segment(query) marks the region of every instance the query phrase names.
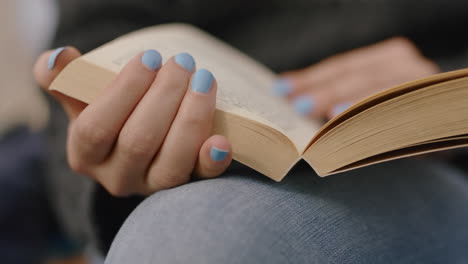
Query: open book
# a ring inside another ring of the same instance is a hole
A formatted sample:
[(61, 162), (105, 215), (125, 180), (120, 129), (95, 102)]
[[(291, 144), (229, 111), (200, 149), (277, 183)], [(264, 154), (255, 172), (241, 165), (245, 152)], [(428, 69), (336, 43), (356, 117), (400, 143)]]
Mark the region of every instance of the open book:
[(188, 52), (195, 58), (198, 68), (206, 68), (212, 71), (218, 83), (217, 107), (214, 123), (214, 133), (226, 136), (232, 144), (234, 159), (279, 182), (301, 158), (307, 161), (320, 176), (324, 176), (393, 159), (429, 152), (468, 145), (468, 69), (441, 74), (404, 84), (371, 96), (359, 102), (326, 124), (303, 119), (293, 112), (284, 100), (272, 96), (270, 88), (277, 77), (273, 72), (230, 46), (194, 27), (182, 24), (167, 24), (140, 30), (121, 37), (77, 59), (68, 65), (51, 85), (51, 89), (56, 90), (87, 103), (91, 103), (132, 57), (147, 49), (157, 49), (166, 60), (180, 52)]

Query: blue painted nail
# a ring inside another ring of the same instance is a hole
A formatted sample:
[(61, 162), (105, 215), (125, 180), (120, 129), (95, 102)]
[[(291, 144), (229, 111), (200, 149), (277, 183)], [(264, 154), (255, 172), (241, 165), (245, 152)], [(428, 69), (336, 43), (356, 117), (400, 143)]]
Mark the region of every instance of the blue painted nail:
[(229, 152), (229, 151), (224, 150), (216, 148), (217, 147), (212, 147), (210, 151), (210, 155), (211, 159), (217, 162), (224, 160), (227, 156)]
[(67, 47), (60, 47), (53, 51), (48, 60), (48, 70), (52, 70), (55, 67), (56, 61), (58, 57), (66, 48)]
[(186, 53), (181, 53), (175, 56), (175, 62), (186, 69), (187, 70), (191, 72), (194, 70), (195, 66), (195, 62), (193, 58), (190, 54)]
[(342, 103), (337, 105), (333, 108), (332, 112), (333, 116), (336, 116), (340, 114), (346, 110), (351, 106), (353, 105), (350, 103)]
[(148, 50), (144, 52), (141, 59), (142, 63), (152, 70), (156, 70), (160, 67), (162, 62), (162, 58), (159, 52), (155, 50)]
[(201, 69), (196, 71), (193, 77), (191, 85), (191, 89), (194, 91), (202, 93), (207, 93), (210, 91), (212, 84), (214, 80), (212, 73), (205, 69)]
[(292, 91), (292, 84), (291, 80), (284, 78), (274, 81), (276, 82), (273, 84), (272, 91), (275, 96), (283, 97), (289, 95)]
[(295, 111), (304, 116), (306, 116), (312, 112), (315, 105), (315, 103), (312, 97), (308, 96), (300, 96), (296, 98), (295, 98), (293, 103)]

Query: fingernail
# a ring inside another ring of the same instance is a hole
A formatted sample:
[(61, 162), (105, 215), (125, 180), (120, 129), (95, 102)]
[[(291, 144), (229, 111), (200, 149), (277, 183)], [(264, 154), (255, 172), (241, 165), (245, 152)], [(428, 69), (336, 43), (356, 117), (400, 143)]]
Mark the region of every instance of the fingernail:
[(205, 69), (201, 69), (196, 71), (193, 77), (191, 85), (191, 89), (194, 91), (202, 93), (207, 93), (210, 91), (214, 78), (212, 74), (212, 73)]
[(48, 70), (52, 70), (55, 67), (56, 61), (58, 57), (66, 48), (67, 47), (61, 47), (56, 49), (55, 49), (50, 56), (48, 60)]
[(296, 98), (295, 98), (293, 103), (295, 111), (304, 116), (305, 116), (309, 115), (312, 112), (315, 105), (315, 103), (312, 97), (308, 96), (300, 96)]
[(272, 91), (275, 96), (283, 97), (289, 95), (292, 91), (292, 81), (286, 78), (282, 78), (277, 80), (276, 80), (274, 84), (273, 83)]
[(334, 117), (340, 114), (346, 110), (351, 106), (353, 105), (350, 103), (342, 103), (340, 104), (339, 104), (335, 106), (334, 107), (332, 111), (332, 114)]
[(141, 59), (142, 63), (152, 70), (154, 71), (158, 69), (161, 66), (162, 58), (159, 52), (155, 50), (148, 50), (146, 51), (145, 51)]
[(186, 69), (187, 70), (191, 72), (194, 70), (195, 66), (195, 62), (193, 58), (190, 54), (186, 53), (181, 53), (175, 56), (175, 62)]
[(216, 148), (217, 147), (212, 147), (210, 151), (210, 155), (211, 159), (217, 162), (224, 160), (227, 156), (229, 152), (229, 151), (224, 150)]

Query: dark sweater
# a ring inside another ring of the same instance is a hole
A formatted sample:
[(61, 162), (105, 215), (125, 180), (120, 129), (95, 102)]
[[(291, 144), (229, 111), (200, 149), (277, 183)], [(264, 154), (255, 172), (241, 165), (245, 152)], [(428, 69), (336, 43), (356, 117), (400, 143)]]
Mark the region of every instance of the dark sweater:
[[(465, 33), (468, 23), (464, 1), (398, 0), (355, 1), (347, 0), (279, 0), (263, 1), (241, 0), (230, 1), (200, 0), (59, 0), (61, 16), (54, 46), (72, 45), (85, 52), (130, 31), (157, 24), (171, 22), (191, 23), (222, 39), (278, 72), (307, 66), (334, 54), (377, 42), (393, 36), (404, 36), (414, 41), (424, 54), (438, 63), (443, 70), (465, 67), (468, 63), (468, 38)], [(66, 231), (74, 238), (82, 242), (91, 242), (105, 253), (113, 237), (125, 218), (142, 199), (137, 197), (122, 199), (112, 198), (100, 187), (84, 176), (77, 175), (70, 170), (66, 161), (65, 145), (67, 121), (64, 114), (56, 103), (51, 100), (52, 116), (49, 128), (50, 150), (49, 191), (58, 216)]]

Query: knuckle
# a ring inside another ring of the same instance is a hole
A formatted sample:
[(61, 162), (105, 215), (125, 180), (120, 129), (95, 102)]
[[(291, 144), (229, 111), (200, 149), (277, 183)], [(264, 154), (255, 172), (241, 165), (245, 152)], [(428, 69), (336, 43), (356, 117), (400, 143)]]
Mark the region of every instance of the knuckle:
[(147, 157), (152, 156), (155, 148), (155, 141), (153, 137), (149, 135), (139, 135), (135, 133), (127, 132), (122, 132), (119, 140), (119, 144), (121, 149), (129, 159), (136, 160), (142, 159)]
[(143, 187), (143, 179), (142, 175), (137, 171), (131, 171), (125, 168), (120, 166), (116, 163), (111, 163), (100, 167), (96, 172), (97, 174), (95, 178), (112, 196), (119, 197), (127, 197), (138, 193), (139, 189)]
[(171, 188), (182, 185), (189, 182), (190, 178), (190, 173), (186, 173), (173, 169), (157, 168), (155, 173), (149, 177), (149, 185), (152, 186), (152, 189), (159, 190)]
[(121, 182), (119, 181), (114, 181), (111, 183), (107, 184), (103, 184), (103, 186), (112, 196), (119, 197), (127, 197), (131, 195), (132, 194), (131, 190)]
[(407, 38), (400, 36), (397, 37), (391, 38), (389, 42), (392, 46), (392, 49), (393, 53), (391, 52), (388, 54), (392, 56), (395, 55), (402, 56), (406, 56), (409, 58), (413, 58), (422, 56), (417, 48), (413, 43), (412, 41)]
[(191, 129), (201, 130), (207, 128), (208, 128), (211, 123), (211, 121), (210, 116), (208, 116), (202, 113), (192, 113), (188, 114), (183, 117), (183, 122), (185, 126)]
[(407, 38), (402, 36), (397, 36), (390, 39), (390, 41), (394, 44), (398, 46), (405, 47), (413, 46), (412, 42)]
[(68, 158), (68, 163), (70, 167), (72, 170), (73, 171), (80, 174), (87, 174), (89, 169), (88, 166), (83, 160), (71, 155), (69, 155)]
[(347, 55), (346, 53), (343, 53), (339, 54), (333, 55), (323, 60), (316, 65), (318, 66), (338, 66), (342, 65), (343, 61), (346, 61)]
[(70, 140), (68, 140), (67, 145), (67, 154), (66, 156), (68, 164), (72, 171), (73, 171), (80, 174), (89, 174), (90, 166), (83, 158), (74, 151), (73, 150), (75, 149), (70, 147)]
[(421, 62), (421, 70), (423, 71), (423, 75), (429, 75), (434, 74), (441, 71), (438, 65), (432, 61), (426, 58), (424, 58)]
[(77, 139), (78, 144), (84, 144), (89, 146), (92, 148), (98, 148), (101, 146), (109, 144), (111, 139), (109, 131), (107, 131), (95, 122), (89, 121), (82, 121), (84, 120), (78, 121), (78, 119), (74, 125), (73, 133)]

